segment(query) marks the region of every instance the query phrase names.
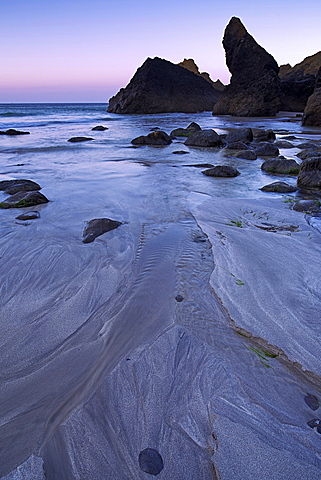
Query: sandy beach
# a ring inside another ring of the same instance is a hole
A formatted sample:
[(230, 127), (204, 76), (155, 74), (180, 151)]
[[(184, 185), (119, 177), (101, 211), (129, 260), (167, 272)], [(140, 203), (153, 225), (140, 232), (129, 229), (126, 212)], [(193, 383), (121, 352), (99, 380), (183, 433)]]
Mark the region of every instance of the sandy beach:
[[(184, 125), (185, 116), (167, 117), (110, 120), (108, 133), (97, 132), (96, 143), (90, 146), (66, 146), (66, 138), (72, 134), (86, 134), (93, 121), (61, 127), (52, 133), (52, 150), (45, 150), (31, 137), (3, 150), (3, 178), (31, 178), (39, 182), (51, 202), (34, 208), (41, 218), (28, 222), (16, 221), (17, 209), (1, 210), (1, 335), (1, 477), (5, 480), (61, 480), (146, 479), (152, 476), (140, 469), (139, 454), (146, 448), (155, 449), (162, 457), (164, 468), (158, 475), (160, 479), (283, 480), (319, 480), (321, 463), (320, 434), (306, 423), (319, 416), (303, 400), (307, 394), (320, 398), (320, 321), (319, 261), (321, 248), (318, 218), (309, 224), (310, 216), (293, 210), (287, 196), (260, 193), (257, 188), (272, 179), (260, 171), (261, 160), (250, 162), (225, 156), (223, 150), (191, 149), (184, 159), (172, 154), (177, 148), (185, 148), (180, 140), (167, 147), (130, 149), (130, 139), (157, 124)], [(237, 180), (208, 178), (192, 165), (201, 161), (230, 162), (242, 170)], [(101, 236), (90, 244), (82, 244), (82, 233), (87, 220), (106, 216), (123, 223), (120, 227)], [(213, 119), (204, 114), (190, 118), (211, 126)], [(310, 136), (291, 124), (301, 139)], [(219, 124), (218, 131), (231, 127), (231, 123)], [(274, 129), (285, 127), (278, 119)]]

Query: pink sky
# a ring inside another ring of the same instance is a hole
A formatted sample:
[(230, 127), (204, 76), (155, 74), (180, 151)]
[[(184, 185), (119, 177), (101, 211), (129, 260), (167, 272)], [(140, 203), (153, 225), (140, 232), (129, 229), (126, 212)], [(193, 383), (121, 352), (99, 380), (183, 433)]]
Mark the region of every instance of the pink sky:
[(209, 72), (214, 81), (219, 78), (226, 84), (229, 80), (229, 73), (225, 65), (225, 57), (221, 42), (225, 27), (232, 15), (240, 17), (246, 28), (265, 49), (274, 56), (279, 64), (288, 63), (294, 64), (321, 50), (321, 30), (319, 26), (321, 15), (321, 2), (314, 0), (293, 4), (293, 0), (272, 0), (268, 3), (251, 0), (226, 0), (222, 2), (211, 0), (190, 1), (186, 0), (152, 2), (145, 0), (134, 2), (127, 0), (97, 0), (91, 3), (80, 0), (63, 0), (59, 2), (47, 2), (43, 0), (18, 0), (14, 2), (6, 2), (1, 6), (0, 37), (2, 48), (2, 57), (0, 79), (0, 102), (64, 102), (72, 101), (105, 102), (122, 87), (126, 85), (137, 69), (147, 57), (158, 56), (177, 63), (185, 58), (193, 58), (201, 70)]

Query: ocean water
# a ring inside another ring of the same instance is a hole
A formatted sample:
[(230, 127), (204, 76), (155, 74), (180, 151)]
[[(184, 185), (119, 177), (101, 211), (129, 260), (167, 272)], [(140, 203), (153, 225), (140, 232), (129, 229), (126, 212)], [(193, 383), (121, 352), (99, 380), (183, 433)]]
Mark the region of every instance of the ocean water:
[[(224, 447), (235, 472), (228, 477), (228, 462), (221, 457), (221, 478), (231, 480), (257, 478), (262, 464), (272, 479), (276, 473), (281, 478), (317, 479), (320, 472), (320, 435), (305, 425), (315, 414), (304, 408), (303, 398), (307, 390), (316, 395), (319, 391), (273, 358), (260, 356), (255, 348), (232, 330), (228, 317), (209, 285), (214, 263), (210, 244), (191, 212), (194, 194), (208, 198), (263, 199), (272, 195), (259, 191), (260, 187), (278, 179), (261, 171), (262, 159), (251, 161), (236, 158), (223, 149), (185, 147), (183, 137), (164, 147), (134, 147), (130, 140), (157, 127), (167, 132), (193, 122), (221, 133), (243, 126), (272, 128), (279, 138), (294, 134), (293, 148), (280, 151), (288, 158), (296, 158), (298, 144), (306, 140), (321, 142), (321, 129), (302, 127), (295, 114), (280, 114), (275, 118), (250, 119), (212, 116), (210, 112), (194, 114), (117, 115), (106, 112), (107, 104), (2, 104), (0, 108), (1, 131), (11, 128), (31, 132), (20, 136), (0, 136), (0, 179), (25, 178), (38, 182), (50, 202), (32, 209), (40, 212), (40, 219), (24, 222), (16, 221), (17, 209), (0, 210), (1, 310), (1, 447), (0, 476), (9, 480), (45, 478), (57, 480), (114, 478), (118, 480), (147, 478), (134, 461), (144, 447), (159, 448), (164, 455), (168, 470), (162, 478), (214, 478), (211, 460), (217, 448), (215, 434)], [(98, 238), (90, 246), (82, 243), (83, 230), (89, 219), (107, 217), (124, 223), (121, 227)], [(203, 163), (234, 165), (241, 173), (237, 178), (208, 178), (194, 165)], [(245, 434), (250, 441), (246, 446), (248, 459), (235, 456), (236, 444)], [(260, 460), (251, 457), (251, 441), (260, 442)], [(67, 142), (73, 136), (93, 137), (91, 141), (79, 143)], [(234, 427), (238, 433), (230, 444), (224, 430)], [(253, 476), (243, 477), (247, 462), (251, 463)], [(292, 176), (282, 176), (282, 180), (294, 185), (297, 180)], [(109, 127), (104, 131), (91, 131), (97, 124)], [(292, 462), (292, 468), (281, 464), (282, 458)], [(186, 155), (172, 154), (178, 150), (188, 151)], [(175, 301), (176, 295), (182, 295), (186, 301)], [(274, 465), (267, 457), (274, 454)], [(214, 416), (220, 417), (215, 427)]]

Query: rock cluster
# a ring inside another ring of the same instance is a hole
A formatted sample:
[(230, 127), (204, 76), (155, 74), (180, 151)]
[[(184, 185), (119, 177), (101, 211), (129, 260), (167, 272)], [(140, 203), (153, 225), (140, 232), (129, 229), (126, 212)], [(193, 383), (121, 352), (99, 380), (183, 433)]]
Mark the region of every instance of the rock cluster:
[(0, 208), (3, 209), (16, 208), (20, 208), (29, 207), (49, 202), (49, 200), (41, 193), (39, 191), (41, 188), (39, 184), (30, 180), (22, 179), (18, 179), (14, 180), (7, 180), (0, 182), (0, 190), (3, 190), (5, 194), (11, 195), (0, 203)]
[(225, 30), (223, 41), (223, 45), (226, 53), (226, 63), (232, 75), (230, 84), (225, 88), (213, 109), (213, 115), (225, 115), (227, 114), (241, 116), (273, 116), (279, 111), (281, 102), (280, 100), (281, 92), (280, 81), (278, 75), (279, 68), (273, 57), (261, 47), (247, 31), (241, 22), (239, 18), (233, 17), (230, 21)]
[(207, 80), (180, 66), (172, 63), (166, 60), (155, 57), (154, 59), (148, 58), (144, 63), (136, 72), (128, 85), (120, 90), (116, 95), (109, 100), (108, 112), (123, 114), (134, 113), (145, 114), (149, 113), (180, 112), (190, 113), (204, 111), (211, 111), (220, 94)]

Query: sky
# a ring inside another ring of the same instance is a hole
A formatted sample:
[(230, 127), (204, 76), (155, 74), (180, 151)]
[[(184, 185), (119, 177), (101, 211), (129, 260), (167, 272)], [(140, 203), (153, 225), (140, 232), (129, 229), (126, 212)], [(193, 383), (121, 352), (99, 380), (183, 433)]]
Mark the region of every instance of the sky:
[(291, 0), (271, 0), (267, 2), (252, 0), (97, 0), (90, 2), (86, 0), (1, 0), (0, 13), (0, 103), (51, 102), (105, 102), (121, 88), (126, 86), (137, 69), (148, 58), (157, 56), (177, 63), (186, 58), (193, 58), (201, 71), (207, 71), (214, 80), (219, 79), (227, 85), (230, 77), (225, 61), (225, 54), (222, 45), (224, 30), (232, 16), (239, 17), (250, 34), (275, 58), (279, 65), (287, 63), (293, 65), (321, 50), (321, 0), (307, 0), (298, 3)]

